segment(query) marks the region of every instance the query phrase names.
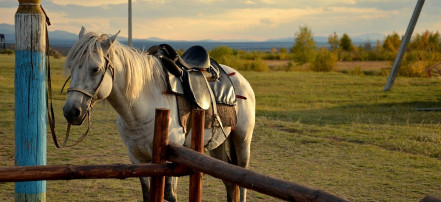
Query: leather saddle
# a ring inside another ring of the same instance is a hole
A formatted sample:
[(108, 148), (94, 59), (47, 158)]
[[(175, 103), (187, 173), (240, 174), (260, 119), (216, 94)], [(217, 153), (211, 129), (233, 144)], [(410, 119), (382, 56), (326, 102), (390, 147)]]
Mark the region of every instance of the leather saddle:
[(210, 59), (207, 51), (201, 46), (193, 46), (187, 50), (180, 56), (180, 60), (181, 64), (188, 69), (192, 69), (207, 70), (210, 66)]
[(151, 55), (155, 55), (162, 63), (164, 68), (168, 73), (168, 81), (169, 89), (173, 94), (184, 95), (197, 107), (206, 110), (212, 105), (216, 105), (216, 103), (234, 106), (236, 103), (236, 99), (231, 81), (220, 65), (214, 60), (209, 58), (209, 55), (205, 48), (201, 46), (194, 46), (185, 51), (180, 57), (169, 44), (163, 44), (159, 45), (153, 46), (146, 51)]
[(147, 52), (152, 55), (156, 55), (161, 61), (168, 71), (177, 76), (181, 77), (184, 71), (209, 71), (216, 80), (219, 76), (219, 68), (211, 66), (210, 61), (209, 55), (206, 49), (201, 46), (193, 46), (188, 49), (180, 56), (177, 53), (174, 48), (167, 44), (163, 44), (150, 47)]

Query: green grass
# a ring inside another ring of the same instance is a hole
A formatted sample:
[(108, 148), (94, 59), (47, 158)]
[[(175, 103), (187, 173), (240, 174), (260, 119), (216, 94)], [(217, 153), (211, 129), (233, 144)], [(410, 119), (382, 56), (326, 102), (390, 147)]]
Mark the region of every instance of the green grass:
[[(397, 78), (392, 91), (386, 93), (382, 91), (387, 78), (375, 76), (359, 76), (336, 73), (290, 72), (242, 72), (252, 85), (256, 93), (257, 105), (257, 114), (256, 127), (252, 143), (250, 169), (268, 175), (329, 192), (353, 201), (417, 201), (428, 195), (441, 197), (441, 120), (439, 111), (425, 112), (414, 110), (418, 108), (440, 108), (441, 81), (435, 78)], [(107, 103), (94, 108), (92, 130), (84, 142), (72, 148), (56, 149), (48, 135), (48, 165), (69, 164), (92, 164), (129, 163), (125, 147), (120, 139), (115, 126), (115, 112)], [(47, 197), (49, 201), (106, 201), (141, 200), (141, 191), (137, 178), (121, 180), (91, 180), (47, 181)], [(13, 56), (0, 55), (0, 140), (0, 166), (14, 166), (14, 133)], [(225, 201), (225, 195), (222, 183), (216, 179), (204, 174), (203, 195), (204, 201)], [(61, 111), (65, 96), (56, 94), (54, 102), (56, 113), (58, 134), (63, 134), (66, 125)], [(52, 60), (54, 92), (59, 92), (64, 81), (60, 68), (63, 60)], [(13, 183), (0, 183), (0, 201), (11, 201), (14, 196)], [(188, 201), (188, 177), (180, 177), (179, 200)], [(248, 201), (278, 201), (274, 198), (249, 190)], [(85, 127), (73, 128), (77, 138), (84, 131)]]

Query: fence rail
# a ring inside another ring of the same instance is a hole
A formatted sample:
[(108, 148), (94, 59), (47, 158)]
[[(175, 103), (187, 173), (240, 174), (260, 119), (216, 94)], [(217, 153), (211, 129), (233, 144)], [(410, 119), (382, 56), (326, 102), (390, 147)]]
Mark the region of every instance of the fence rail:
[[(208, 174), (212, 176), (261, 193), (285, 200), (294, 201), (346, 201), (346, 200), (332, 194), (293, 183), (285, 180), (281, 180), (254, 172), (219, 160), (207, 156), (195, 151), (168, 141), (168, 137), (160, 136), (162, 135), (168, 136), (169, 111), (162, 109), (158, 109), (156, 113), (155, 134), (155, 145), (160, 149), (152, 155), (158, 155), (155, 160), (155, 164), (148, 164), (128, 165), (124, 164), (102, 165), (88, 165), (84, 166), (66, 165), (44, 166), (24, 166), (18, 167), (0, 168), (0, 182), (36, 181), (41, 180), (61, 180), (84, 179), (113, 178), (123, 179), (130, 177), (144, 177), (149, 176), (154, 178), (157, 184), (152, 184), (151, 187), (162, 187), (156, 191), (151, 190), (151, 199), (157, 199), (153, 201), (163, 201), (163, 176), (173, 176), (196, 175), (195, 180), (196, 186), (193, 185), (189, 192), (198, 194), (190, 196), (197, 201), (201, 201), (201, 181), (200, 172)], [(192, 124), (199, 128), (193, 135), (203, 136), (203, 124)], [(202, 147), (196, 145), (192, 148), (197, 148), (200, 152)], [(204, 122), (203, 118), (197, 118), (198, 122)], [(200, 145), (203, 141), (197, 140)], [(168, 160), (174, 163), (165, 163)], [(199, 111), (193, 114), (200, 114)], [(197, 119), (193, 116), (193, 120)]]
[(120, 164), (98, 165), (85, 165), (81, 166), (69, 165), (27, 166), (0, 168), (0, 182), (16, 182), (29, 181), (54, 180), (90, 179), (111, 178), (123, 179), (131, 177), (154, 176), (183, 176), (188, 175), (191, 173), (188, 168), (174, 164), (142, 164), (134, 165)]

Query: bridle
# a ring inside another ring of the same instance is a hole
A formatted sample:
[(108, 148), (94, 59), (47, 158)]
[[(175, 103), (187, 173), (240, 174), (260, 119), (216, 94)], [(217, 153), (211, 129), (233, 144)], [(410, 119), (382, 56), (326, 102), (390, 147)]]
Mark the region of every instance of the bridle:
[[(104, 56), (105, 64), (104, 72), (96, 89), (94, 93), (91, 93), (83, 89), (72, 87), (67, 89), (67, 93), (74, 91), (79, 92), (85, 95), (93, 100), (98, 101), (97, 94), (105, 76), (105, 72), (106, 74), (107, 70), (110, 70), (112, 77), (112, 82), (114, 79), (114, 68), (110, 60), (109, 55), (105, 55), (107, 56)], [(62, 90), (63, 92), (64, 87), (67, 82), (71, 77), (70, 75), (69, 78), (68, 78), (63, 86)]]
[[(113, 84), (115, 71), (113, 66), (110, 60), (109, 55), (105, 55), (107, 56), (104, 56), (105, 63), (105, 67), (103, 72), (103, 76), (102, 76), (98, 85), (93, 93), (90, 92), (84, 89), (73, 87), (67, 89), (67, 93), (72, 92), (79, 92), (89, 97), (90, 101), (90, 102), (86, 111), (86, 113), (88, 117), (88, 127), (87, 129), (81, 137), (72, 144), (71, 145), (67, 145), (68, 140), (71, 126), (71, 123), (68, 123), (67, 129), (66, 131), (66, 135), (63, 142), (61, 143), (61, 147), (59, 143), (58, 142), (57, 137), (55, 133), (55, 131), (52, 127), (55, 124), (49, 124), (51, 128), (52, 135), (55, 146), (58, 148), (65, 147), (71, 147), (76, 145), (82, 141), (87, 135), (89, 131), (91, 123), (91, 111), (95, 103), (100, 100), (97, 96), (107, 71), (109, 69), (112, 77), (112, 82)], [(71, 76), (69, 76), (65, 82), (61, 90), (61, 94), (63, 92), (64, 88), (67, 83), (71, 78)]]

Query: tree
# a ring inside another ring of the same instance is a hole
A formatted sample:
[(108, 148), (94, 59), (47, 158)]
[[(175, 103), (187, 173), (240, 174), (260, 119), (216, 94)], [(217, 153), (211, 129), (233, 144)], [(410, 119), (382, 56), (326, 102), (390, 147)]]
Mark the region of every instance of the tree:
[(354, 46), (353, 46), (351, 38), (345, 33), (344, 33), (340, 40), (340, 48), (345, 51), (352, 51)]
[(440, 39), (440, 35), (438, 31), (434, 33), (427, 30), (421, 34), (416, 34), (413, 38), (409, 45), (409, 49), (412, 50), (435, 51), (439, 51), (441, 42)]
[(376, 49), (375, 50), (380, 53), (381, 52), (383, 51), (383, 46), (382, 48), (381, 41), (379, 40), (377, 40), (376, 45)]
[(328, 50), (324, 47), (322, 47), (318, 52), (315, 58), (311, 64), (310, 66), (311, 70), (319, 72), (327, 72), (332, 71), (334, 67), (338, 60), (338, 57), (336, 52), (332, 52)]
[(372, 49), (371, 41), (369, 39), (364, 43), (362, 48), (366, 51), (371, 51)]
[(309, 63), (313, 61), (317, 50), (317, 47), (313, 38), (313, 36), (312, 32), (310, 28), (306, 26), (300, 26), (298, 31), (295, 35), (295, 43), (293, 47), (291, 48), (291, 52), (292, 54), (293, 52), (295, 61), (301, 64)]
[(333, 51), (337, 51), (339, 48), (339, 38), (335, 31), (334, 33), (329, 36), (328, 39), (328, 43), (330, 46), (330, 50)]
[(388, 35), (385, 40), (383, 44), (383, 48), (386, 50), (393, 51), (395, 53), (397, 53), (401, 45), (401, 40), (399, 35), (395, 32), (394, 31), (392, 35)]

